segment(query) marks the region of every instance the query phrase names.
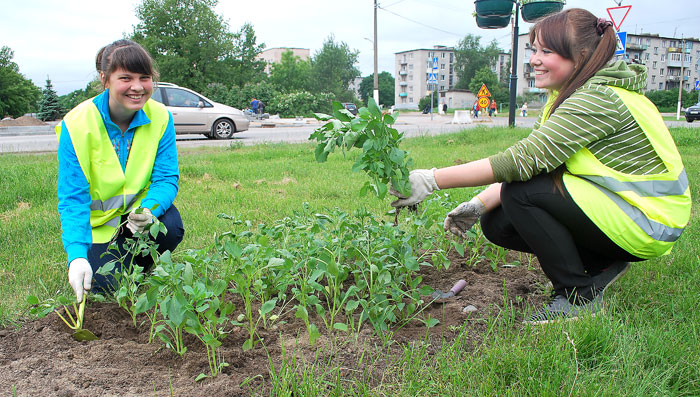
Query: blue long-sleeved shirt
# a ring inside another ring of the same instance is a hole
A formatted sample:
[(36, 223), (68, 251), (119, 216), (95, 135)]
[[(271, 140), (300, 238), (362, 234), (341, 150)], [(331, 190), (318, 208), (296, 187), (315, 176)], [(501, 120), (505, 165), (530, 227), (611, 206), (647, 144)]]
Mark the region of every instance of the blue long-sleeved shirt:
[[(66, 125), (62, 121), (58, 152), (58, 207), (62, 229), (62, 239), (69, 263), (76, 258), (87, 258), (87, 253), (92, 243), (92, 231), (90, 223), (90, 205), (92, 201), (90, 194), (90, 187), (78, 161), (72, 141)], [(158, 207), (151, 212), (158, 218), (170, 207), (178, 192), (179, 171), (174, 126), (172, 117), (169, 113), (169, 121), (165, 131), (159, 142), (151, 177), (151, 184), (146, 196), (141, 202), (141, 206), (151, 208), (157, 203)], [(106, 91), (92, 99), (103, 119), (107, 131), (124, 172), (136, 128), (151, 122), (143, 110), (136, 112), (128, 128), (124, 133), (109, 117), (109, 90)]]

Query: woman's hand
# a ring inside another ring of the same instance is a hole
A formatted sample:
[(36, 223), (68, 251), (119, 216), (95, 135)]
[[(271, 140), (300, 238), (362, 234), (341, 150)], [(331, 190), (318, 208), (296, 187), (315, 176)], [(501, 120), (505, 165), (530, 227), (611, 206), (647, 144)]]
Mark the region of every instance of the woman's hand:
[(466, 232), (470, 229), (487, 210), (485, 206), (478, 196), (467, 202), (463, 202), (449, 213), (448, 214), (444, 222), (444, 230), (452, 233), (465, 239), (467, 238)]
[(440, 190), (435, 180), (434, 173), (435, 168), (429, 170), (425, 169), (420, 169), (414, 170), (409, 173), (409, 181), (411, 185), (411, 195), (407, 198), (392, 187), (389, 188), (389, 193), (399, 198), (390, 204), (394, 207), (403, 207), (415, 205), (421, 202), (435, 190)]

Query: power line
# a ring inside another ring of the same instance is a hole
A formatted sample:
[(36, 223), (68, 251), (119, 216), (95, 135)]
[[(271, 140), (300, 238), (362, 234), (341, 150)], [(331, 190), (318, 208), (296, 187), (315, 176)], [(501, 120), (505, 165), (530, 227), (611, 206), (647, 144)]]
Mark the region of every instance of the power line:
[(461, 37), (464, 35), (456, 33), (437, 28), (409, 18), (405, 17), (385, 8), (380, 6), (376, 6), (380, 9), (384, 11), (392, 14), (398, 17), (409, 21), (428, 28), (445, 33), (456, 36)]

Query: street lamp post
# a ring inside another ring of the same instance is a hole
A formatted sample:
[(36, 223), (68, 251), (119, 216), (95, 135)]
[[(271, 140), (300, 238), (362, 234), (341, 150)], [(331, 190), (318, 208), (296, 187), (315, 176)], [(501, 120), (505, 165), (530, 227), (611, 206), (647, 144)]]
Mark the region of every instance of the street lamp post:
[(379, 100), (378, 77), (378, 55), (377, 32), (377, 0), (374, 0), (374, 37), (373, 41), (374, 53), (374, 70), (373, 93), (373, 97), (377, 105), (379, 105)]
[(512, 47), (511, 68), (511, 72), (509, 88), (510, 88), (509, 109), (509, 126), (514, 128), (515, 124), (516, 103), (517, 85), (517, 63), (518, 49), (519, 27), (518, 23), (519, 19), (519, 3), (516, 1), (515, 10), (515, 15), (513, 31)]

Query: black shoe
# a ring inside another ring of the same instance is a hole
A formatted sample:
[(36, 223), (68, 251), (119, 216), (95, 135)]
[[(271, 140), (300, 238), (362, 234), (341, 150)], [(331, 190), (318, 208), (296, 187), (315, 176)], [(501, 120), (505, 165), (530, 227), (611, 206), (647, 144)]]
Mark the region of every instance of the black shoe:
[(552, 301), (543, 308), (531, 315), (528, 319), (523, 322), (526, 324), (543, 324), (558, 321), (565, 321), (574, 320), (585, 314), (593, 316), (603, 311), (603, 305), (602, 294), (597, 294), (592, 300), (579, 304), (573, 304), (563, 295), (556, 295)]
[(631, 266), (631, 263), (627, 262), (617, 261), (612, 264), (598, 275), (592, 277), (594, 291), (596, 291), (596, 295), (603, 295), (607, 288), (611, 285), (627, 272)]

